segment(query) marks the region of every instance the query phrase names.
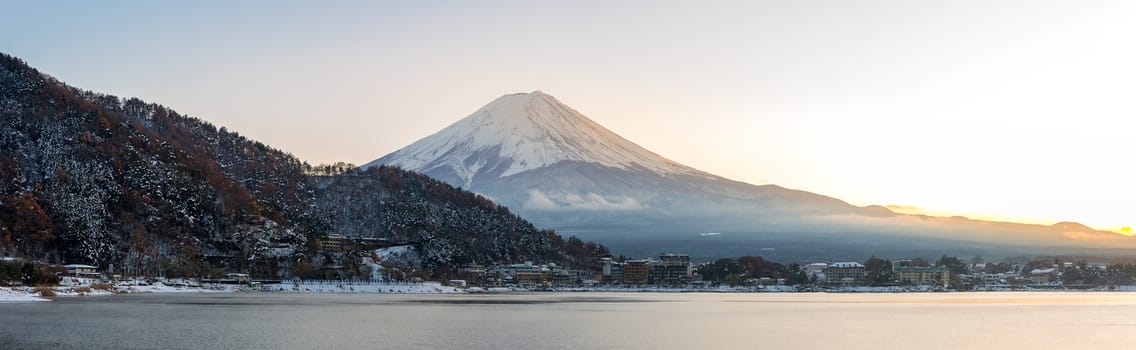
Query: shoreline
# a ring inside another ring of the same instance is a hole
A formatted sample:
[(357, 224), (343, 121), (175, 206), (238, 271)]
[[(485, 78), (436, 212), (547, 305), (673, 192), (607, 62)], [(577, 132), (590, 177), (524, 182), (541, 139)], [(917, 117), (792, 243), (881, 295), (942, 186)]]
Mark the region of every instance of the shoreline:
[(1084, 289), (1028, 288), (1019, 289), (1001, 288), (962, 291), (937, 288), (870, 287), (816, 288), (800, 289), (790, 286), (692, 288), (642, 287), (575, 287), (544, 289), (536, 289), (516, 287), (475, 287), (461, 288), (444, 286), (439, 283), (407, 284), (366, 284), (332, 283), (292, 284), (288, 283), (256, 286), (216, 284), (197, 286), (166, 285), (159, 282), (149, 285), (119, 284), (110, 289), (94, 289), (89, 286), (51, 286), (52, 296), (42, 296), (38, 287), (0, 287), (0, 303), (48, 302), (60, 297), (105, 296), (129, 294), (202, 293), (335, 294), (483, 294), (574, 293), (718, 293), (729, 294), (776, 293), (887, 294), (910, 293), (1003, 293), (1026, 292), (1082, 292), (1089, 293), (1112, 292), (1136, 292), (1136, 286), (1119, 286), (1115, 289), (1101, 288)]

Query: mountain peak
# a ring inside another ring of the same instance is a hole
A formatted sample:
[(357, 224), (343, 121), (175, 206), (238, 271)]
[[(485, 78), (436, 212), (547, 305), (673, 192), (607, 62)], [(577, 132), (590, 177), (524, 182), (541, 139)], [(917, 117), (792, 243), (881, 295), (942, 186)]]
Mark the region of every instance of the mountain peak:
[(547, 100), (555, 101), (559, 103), (554, 97), (539, 90), (535, 90), (527, 93), (523, 92), (513, 93), (504, 95), (498, 98), (491, 103), (503, 100), (522, 101)]
[(427, 172), (448, 174), (444, 178), (454, 184), (469, 187), (477, 177), (504, 177), (566, 161), (591, 163), (620, 169), (641, 168), (660, 173), (701, 173), (696, 170), (666, 159), (623, 138), (549, 95), (538, 90), (528, 93), (517, 93), (501, 96), (473, 113), (444, 129), (404, 148), (365, 165), (369, 167), (384, 164)]

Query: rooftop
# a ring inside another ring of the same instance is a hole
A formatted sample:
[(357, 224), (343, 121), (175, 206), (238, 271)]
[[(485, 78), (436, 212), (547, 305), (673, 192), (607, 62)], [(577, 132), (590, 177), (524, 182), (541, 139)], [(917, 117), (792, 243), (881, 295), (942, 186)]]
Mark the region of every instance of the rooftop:
[(919, 267), (912, 267), (897, 267), (895, 270), (898, 272), (948, 272), (950, 269), (943, 267), (925, 267), (927, 266)]

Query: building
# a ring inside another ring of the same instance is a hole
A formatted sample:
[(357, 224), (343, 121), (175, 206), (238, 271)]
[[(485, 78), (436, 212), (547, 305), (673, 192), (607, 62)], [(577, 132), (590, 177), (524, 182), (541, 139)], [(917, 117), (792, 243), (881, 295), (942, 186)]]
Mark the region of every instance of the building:
[(555, 268), (551, 270), (551, 281), (554, 286), (572, 286), (577, 284), (578, 277), (577, 276), (578, 272), (575, 270), (559, 268)]
[(827, 263), (820, 262), (816, 263), (811, 263), (803, 266), (802, 269), (811, 280), (822, 281), (826, 279), (825, 271), (828, 267)]
[(500, 281), (506, 284), (514, 284), (528, 287), (549, 285), (552, 275), (552, 271), (546, 266), (535, 265), (531, 262), (526, 262), (522, 264), (512, 264), (503, 266), (499, 266), (494, 269)]
[(243, 273), (226, 273), (226, 280), (230, 281), (230, 283), (243, 284), (249, 284), (251, 281), (250, 275)]
[(541, 286), (546, 285), (550, 282), (551, 274), (547, 268), (533, 268), (529, 269), (515, 270), (515, 283), (521, 286)]
[(385, 238), (365, 237), (360, 238), (353, 239), (353, 244), (355, 249), (362, 250), (373, 250), (390, 247), (393, 244)]
[(368, 251), (400, 245), (400, 242), (388, 240), (387, 238), (369, 237), (350, 237), (340, 234), (330, 234), (324, 238), (319, 239), (319, 244), (318, 248), (322, 252), (338, 253), (348, 251)]
[(100, 274), (96, 272), (98, 268), (95, 266), (79, 264), (70, 264), (63, 267), (67, 270), (67, 275), (71, 277), (94, 278), (101, 278)]
[(690, 283), (693, 270), (689, 256), (685, 254), (675, 254), (667, 253), (659, 256), (659, 260), (650, 267), (649, 278), (652, 284), (668, 286), (684, 286)]
[(640, 260), (629, 260), (624, 262), (623, 267), (623, 284), (628, 285), (645, 285), (649, 283), (651, 260), (649, 259), (644, 259)]
[(347, 241), (347, 237), (343, 235), (337, 234), (331, 234), (326, 237), (319, 239), (319, 250), (325, 252), (342, 252), (345, 244)]
[(602, 276), (601, 282), (609, 284), (618, 284), (623, 282), (623, 263), (614, 261), (610, 258), (602, 258), (603, 265)]
[(467, 282), (466, 280), (456, 279), (452, 279), (447, 282), (447, 285), (452, 287), (463, 288), (467, 287)]
[(976, 275), (980, 280), (983, 285), (990, 286), (1001, 286), (1008, 285), (1009, 277), (1006, 273), (980, 273)]
[(1057, 270), (1054, 268), (1038, 268), (1030, 271), (1029, 281), (1033, 284), (1037, 285), (1044, 284), (1048, 284), (1052, 282), (1057, 280)]
[(483, 285), (487, 280), (487, 271), (484, 265), (473, 263), (462, 266), (458, 271), (458, 276), (466, 281), (470, 284), (477, 285)]
[(862, 283), (865, 276), (865, 266), (856, 262), (836, 262), (828, 265), (824, 272), (827, 278), (827, 282), (830, 283), (845, 285), (857, 285)]
[(950, 280), (950, 269), (943, 267), (920, 267), (907, 266), (903, 267), (895, 267), (893, 271), (900, 284), (909, 285), (938, 285), (945, 286), (949, 284)]

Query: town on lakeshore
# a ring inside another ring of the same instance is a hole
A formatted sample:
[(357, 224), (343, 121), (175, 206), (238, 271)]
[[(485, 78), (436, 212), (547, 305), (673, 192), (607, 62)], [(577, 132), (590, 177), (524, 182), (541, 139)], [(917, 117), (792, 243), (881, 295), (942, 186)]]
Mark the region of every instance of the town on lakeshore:
[(102, 267), (78, 263), (55, 265), (9, 257), (0, 257), (0, 286), (37, 293), (42, 296), (202, 290), (243, 291), (380, 293), (443, 293), (533, 291), (699, 291), (716, 292), (877, 292), (1068, 290), (1136, 290), (1136, 268), (1130, 263), (1090, 262), (1084, 259), (1067, 261), (1059, 257), (1017, 257), (989, 263), (979, 256), (968, 260), (944, 255), (936, 260), (921, 258), (870, 258), (864, 261), (811, 261), (786, 264), (768, 261), (758, 255), (719, 259), (695, 264), (687, 254), (663, 253), (655, 257), (635, 258), (604, 256), (591, 257), (586, 268), (570, 268), (560, 264), (529, 261), (485, 264), (473, 263), (463, 265), (437, 281), (426, 280), (430, 275), (411, 267), (401, 268), (392, 263), (414, 253), (414, 247), (403, 243), (330, 235), (319, 241), (319, 252), (334, 261), (362, 261), (358, 266), (332, 265), (313, 270), (293, 271), (292, 276), (253, 274), (248, 271), (233, 271), (207, 276), (125, 275), (112, 266)]
[(0, 248), (0, 299), (37, 296), (208, 290), (302, 292), (445, 293), (546, 290), (571, 291), (945, 291), (1058, 289), (1127, 290), (1136, 285), (1136, 237), (1069, 222), (1043, 225), (906, 214), (878, 205), (858, 206), (825, 195), (768, 184), (759, 185), (733, 180), (677, 163), (623, 138), (551, 95), (538, 91), (505, 94), (434, 134), (360, 166), (343, 162), (313, 165), (288, 152), (156, 103), (69, 86), (14, 56), (0, 52)]

